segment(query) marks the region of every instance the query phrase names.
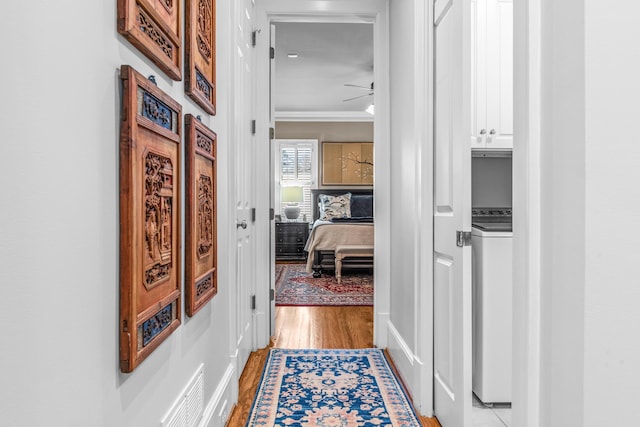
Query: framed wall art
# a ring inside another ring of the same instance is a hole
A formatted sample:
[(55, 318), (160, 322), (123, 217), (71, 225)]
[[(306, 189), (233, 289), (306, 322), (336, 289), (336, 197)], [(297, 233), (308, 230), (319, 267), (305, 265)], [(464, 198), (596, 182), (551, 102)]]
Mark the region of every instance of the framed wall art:
[(181, 323), (180, 260), (180, 165), (179, 146), (181, 138), (181, 121), (182, 107), (142, 75), (129, 66), (123, 65), (121, 69), (123, 92), (120, 131), (120, 365), (122, 372), (130, 372), (155, 350)]
[(369, 142), (322, 142), (322, 185), (365, 185), (369, 186), (373, 185), (373, 174), (374, 170), (373, 153), (373, 143)]
[(201, 107), (208, 113), (212, 115), (216, 114), (216, 29), (216, 5), (215, 0), (186, 0), (185, 67), (185, 92)]
[(182, 80), (181, 63), (181, 48), (182, 44), (180, 23), (181, 17), (180, 11), (182, 2), (178, 0), (118, 0), (117, 7), (118, 18), (117, 23), (118, 32), (149, 58), (164, 72), (172, 79), (178, 81)]
[(217, 294), (217, 206), (216, 187), (217, 183), (216, 166), (216, 153), (217, 135), (193, 116), (188, 113), (185, 117), (186, 149), (186, 258), (185, 298), (187, 315), (192, 316), (198, 311)]

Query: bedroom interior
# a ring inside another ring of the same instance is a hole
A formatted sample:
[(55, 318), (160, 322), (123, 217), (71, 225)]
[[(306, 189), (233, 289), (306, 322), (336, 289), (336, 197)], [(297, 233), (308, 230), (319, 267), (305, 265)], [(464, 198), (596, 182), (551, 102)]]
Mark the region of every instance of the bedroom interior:
[[(317, 161), (307, 165), (311, 178), (309, 182), (291, 181), (286, 180), (287, 162), (286, 155), (293, 152), (290, 147), (297, 141), (310, 142), (313, 150), (318, 151), (319, 146), (318, 123), (308, 123), (303, 128), (306, 132), (289, 134), (290, 138), (280, 138), (280, 123), (276, 122), (275, 158), (282, 162), (273, 168), (276, 172), (274, 194), (283, 196), (290, 188), (303, 188), (305, 193), (300, 204), (300, 212), (294, 220), (284, 213), (289, 207), (284, 199), (273, 201), (276, 207), (275, 242), (276, 306), (307, 305), (373, 305), (373, 185), (353, 184), (353, 175), (359, 180), (372, 180), (372, 155), (362, 156), (361, 146), (371, 146), (371, 143), (332, 143), (332, 145), (345, 146), (344, 163), (356, 163), (346, 159), (355, 151), (358, 159), (365, 159), (366, 165), (358, 164), (356, 173), (339, 165), (340, 170), (344, 170), (343, 185), (323, 185), (325, 164), (336, 160), (325, 155), (319, 155)], [(346, 127), (344, 123), (338, 123), (339, 127), (349, 129), (359, 141), (371, 139), (373, 123), (353, 123)], [(303, 174), (304, 155), (296, 155), (294, 163), (298, 179)], [(335, 261), (338, 247), (342, 248), (341, 267), (337, 272)], [(289, 293), (294, 290), (301, 294), (298, 298), (292, 299)], [(314, 294), (318, 292), (332, 294), (324, 299)], [(332, 174), (332, 182), (336, 181), (336, 173)]]

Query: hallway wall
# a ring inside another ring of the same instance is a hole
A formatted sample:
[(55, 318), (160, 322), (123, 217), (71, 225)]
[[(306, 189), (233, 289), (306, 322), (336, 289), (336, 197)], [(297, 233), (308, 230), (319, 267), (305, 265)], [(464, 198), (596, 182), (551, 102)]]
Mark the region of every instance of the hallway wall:
[[(584, 58), (584, 9), (581, 0), (547, 3), (543, 9), (543, 20), (548, 31), (547, 43), (543, 42), (543, 107), (542, 164), (548, 170), (542, 173), (542, 246), (549, 248), (542, 253), (542, 305), (548, 316), (542, 316), (542, 369), (541, 388), (550, 392), (542, 393), (541, 404), (548, 411), (541, 418), (542, 425), (584, 425), (583, 392), (584, 306), (585, 260), (584, 256), (585, 232), (585, 156), (584, 87), (585, 81)], [(548, 283), (556, 286), (544, 286)]]
[(573, 0), (561, 2), (547, 0), (542, 3), (542, 195), (542, 312), (541, 426), (571, 426), (632, 425), (638, 423), (635, 393), (640, 375), (640, 346), (637, 339), (640, 312), (637, 308), (640, 292), (637, 282), (640, 253), (635, 231), (640, 222), (640, 173), (638, 167), (640, 149), (636, 140), (640, 93), (640, 59), (637, 42), (640, 38), (640, 30), (633, 19), (640, 14), (640, 4), (629, 0), (614, 6), (593, 0)]
[(426, 35), (428, 31), (427, 12), (427, 3), (419, 0), (390, 2), (390, 79), (391, 109), (391, 277), (389, 339), (388, 346), (396, 365), (413, 396), (414, 402), (423, 415), (431, 415), (433, 402), (432, 376), (433, 356), (432, 335), (433, 323), (432, 296), (432, 175), (432, 156), (428, 149), (429, 115), (427, 83), (430, 72), (426, 69), (428, 48)]
[[(204, 401), (206, 406), (217, 392), (230, 410), (233, 389), (225, 382), (229, 373), (229, 289), (226, 251), (219, 252), (219, 295), (192, 319), (183, 314), (183, 325), (131, 374), (120, 374), (118, 358), (119, 184), (118, 138), (120, 103), (119, 65), (128, 63), (145, 75), (155, 74), (159, 87), (180, 102), (185, 113), (199, 114), (219, 135), (218, 159), (227, 158), (227, 87), (228, 1), (218, 1), (218, 84), (218, 116), (210, 118), (183, 94), (183, 82), (173, 82), (116, 32), (116, 1), (67, 0), (59, 2), (36, 0), (29, 2), (8, 2), (3, 5), (4, 22), (0, 29), (3, 42), (0, 75), (3, 86), (0, 120), (3, 132), (0, 155), (3, 200), (0, 215), (0, 288), (2, 335), (0, 358), (0, 416), (2, 426), (158, 426), (200, 364), (204, 363)], [(227, 221), (227, 188), (218, 186), (219, 222)], [(227, 245), (227, 230), (220, 226), (220, 248)], [(229, 173), (225, 160), (219, 161), (219, 178)], [(216, 417), (211, 425), (220, 425)]]

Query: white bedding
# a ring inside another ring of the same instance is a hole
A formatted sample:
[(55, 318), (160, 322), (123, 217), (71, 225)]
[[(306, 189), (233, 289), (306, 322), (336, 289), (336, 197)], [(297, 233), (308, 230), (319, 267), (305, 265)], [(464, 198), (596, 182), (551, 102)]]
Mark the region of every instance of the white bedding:
[(314, 260), (314, 252), (320, 250), (334, 251), (337, 245), (374, 245), (374, 223), (336, 223), (317, 220), (314, 224), (306, 244), (305, 249), (308, 253), (306, 269), (311, 274)]

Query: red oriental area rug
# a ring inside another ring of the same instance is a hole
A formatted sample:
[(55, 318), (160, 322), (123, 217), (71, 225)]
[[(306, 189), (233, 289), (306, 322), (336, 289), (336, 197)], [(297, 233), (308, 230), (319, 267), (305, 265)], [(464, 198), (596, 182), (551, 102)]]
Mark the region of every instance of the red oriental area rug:
[(313, 278), (311, 273), (306, 273), (304, 264), (276, 264), (276, 305), (283, 306), (369, 306), (373, 305), (373, 275), (350, 272), (342, 276), (341, 284), (338, 284), (334, 276), (325, 274), (320, 278)]

